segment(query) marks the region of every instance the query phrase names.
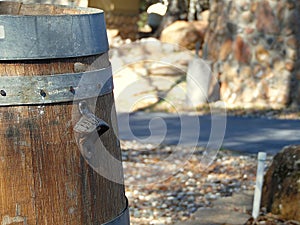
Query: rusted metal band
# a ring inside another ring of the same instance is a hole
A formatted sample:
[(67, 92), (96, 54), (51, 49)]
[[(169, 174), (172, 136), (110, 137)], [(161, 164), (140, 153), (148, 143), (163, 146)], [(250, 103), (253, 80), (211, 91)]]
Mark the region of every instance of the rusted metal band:
[(130, 220), (129, 209), (128, 200), (126, 197), (126, 207), (122, 213), (117, 217), (111, 221), (103, 224), (101, 225), (130, 225)]
[[(109, 48), (105, 23), (104, 12), (99, 9), (74, 7), (75, 9), (82, 10), (83, 14), (73, 15), (14, 15), (0, 15), (0, 41), (1, 45), (0, 60), (17, 60), (48, 59), (61, 58), (80, 57), (101, 54), (107, 52)], [(67, 6), (55, 6), (61, 8), (72, 8)]]
[(0, 106), (25, 105), (51, 104), (54, 103), (69, 102), (91, 98), (104, 95), (112, 92), (113, 90), (112, 68), (108, 67), (103, 69), (80, 73), (63, 74), (39, 76), (0, 76)]

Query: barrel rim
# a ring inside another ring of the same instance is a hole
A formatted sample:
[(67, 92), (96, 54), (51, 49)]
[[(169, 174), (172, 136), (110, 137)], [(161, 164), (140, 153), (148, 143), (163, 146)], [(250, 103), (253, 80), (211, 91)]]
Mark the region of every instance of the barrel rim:
[[(0, 15), (0, 43), (1, 47), (0, 56), (0, 61), (19, 60), (34, 60), (47, 59), (72, 58), (96, 55), (102, 54), (108, 51), (109, 49), (104, 12), (100, 9), (80, 7), (75, 7), (79, 10), (88, 10), (93, 13), (77, 14), (60, 14), (50, 15), (46, 14), (36, 15)], [(74, 7), (66, 6), (58, 6), (60, 7), (73, 9)]]
[(65, 9), (76, 9), (76, 10), (84, 12), (85, 13), (81, 13), (77, 14), (75, 13), (65, 14), (45, 14), (27, 15), (4, 14), (0, 14), (0, 17), (47, 17), (51, 16), (50, 17), (68, 16), (80, 16), (98, 14), (103, 14), (104, 12), (104, 10), (98, 8), (90, 7), (73, 6), (67, 5), (52, 4), (36, 3), (28, 3), (20, 2), (4, 1), (0, 1), (0, 6), (1, 4), (1, 3), (5, 3), (14, 4), (19, 5), (17, 4), (24, 5), (30, 5), (34, 6), (38, 5), (43, 6), (54, 6), (58, 8)]

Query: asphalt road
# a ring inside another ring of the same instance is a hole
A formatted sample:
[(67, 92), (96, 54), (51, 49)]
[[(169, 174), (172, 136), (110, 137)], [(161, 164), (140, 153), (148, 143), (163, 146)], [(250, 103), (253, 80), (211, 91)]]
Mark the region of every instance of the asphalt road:
[(295, 144), (300, 144), (300, 120), (286, 120), (255, 118), (246, 118), (220, 115), (214, 116), (178, 115), (159, 113), (153, 113), (149, 114), (143, 113), (137, 113), (133, 114), (118, 114), (119, 134), (120, 139), (125, 140), (134, 140), (146, 143), (173, 145), (197, 146), (202, 146), (208, 148), (222, 148), (239, 151), (246, 153), (256, 153), (262, 151), (266, 152), (270, 154), (274, 154), (281, 150), (284, 146)]

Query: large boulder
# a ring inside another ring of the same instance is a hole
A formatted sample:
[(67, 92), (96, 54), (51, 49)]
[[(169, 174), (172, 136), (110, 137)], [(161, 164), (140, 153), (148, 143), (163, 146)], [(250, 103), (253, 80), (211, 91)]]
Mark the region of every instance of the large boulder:
[(196, 22), (198, 23), (183, 21), (176, 21), (164, 29), (161, 34), (161, 41), (164, 42), (175, 44), (179, 45), (188, 49), (195, 49), (195, 46), (197, 42), (203, 42), (204, 38), (205, 31), (207, 27), (207, 22), (202, 21)]
[(262, 205), (266, 207), (267, 211), (272, 213), (277, 214), (286, 219), (292, 220), (296, 220), (300, 221), (300, 145), (298, 146), (289, 146), (285, 148), (279, 153), (275, 156), (272, 163), (267, 172), (265, 176), (265, 181), (263, 189), (263, 194)]

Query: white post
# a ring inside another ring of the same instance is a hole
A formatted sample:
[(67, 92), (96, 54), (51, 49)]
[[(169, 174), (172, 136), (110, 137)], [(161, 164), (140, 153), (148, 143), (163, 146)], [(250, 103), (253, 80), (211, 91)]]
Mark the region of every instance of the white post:
[(254, 198), (252, 215), (254, 219), (257, 219), (258, 215), (259, 216), (261, 200), (264, 174), (265, 163), (267, 154), (263, 152), (259, 152), (258, 157), (258, 164), (257, 169), (256, 182)]

